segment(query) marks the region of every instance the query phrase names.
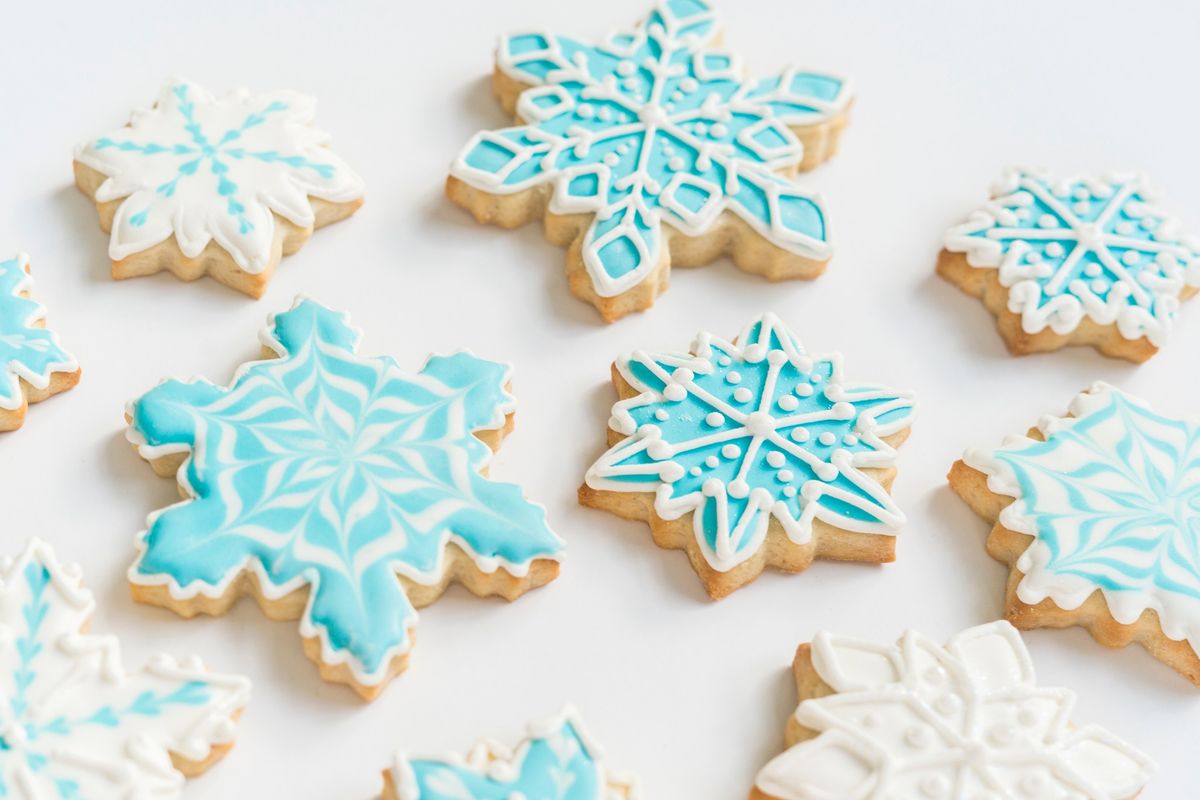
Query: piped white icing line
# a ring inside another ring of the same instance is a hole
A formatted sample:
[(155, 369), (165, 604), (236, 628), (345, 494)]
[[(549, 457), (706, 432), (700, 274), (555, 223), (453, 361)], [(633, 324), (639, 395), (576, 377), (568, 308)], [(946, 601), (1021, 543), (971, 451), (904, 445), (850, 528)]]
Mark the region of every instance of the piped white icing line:
[(12, 411), (20, 408), (25, 402), (21, 380), (38, 390), (47, 389), (54, 374), (75, 372), (79, 368), (75, 358), (63, 349), (55, 332), (42, 326), (46, 316), (46, 308), (25, 296), (32, 289), (33, 280), (28, 271), (29, 257), (22, 252), (14, 258), (0, 261), (0, 409)]
[(92, 594), (84, 588), (77, 566), (61, 566), (49, 545), (33, 539), (18, 558), (5, 558), (0, 565), (0, 665), (6, 696), (0, 704), (0, 786), (31, 800), (57, 800), (61, 798), (178, 798), (185, 778), (173, 767), (170, 752), (195, 763), (205, 760), (213, 747), (232, 743), (238, 716), (248, 700), (251, 685), (243, 678), (209, 673), (197, 658), (181, 660), (158, 655), (136, 672), (125, 672), (115, 637), (81, 634), (95, 608)]
[(173, 235), (185, 257), (197, 257), (212, 240), (229, 252), (241, 269), (259, 274), (269, 265), (276, 225), (272, 212), (303, 228), (315, 224), (310, 195), (340, 204), (362, 198), (364, 181), (329, 148), (330, 135), (312, 126), (316, 100), (294, 91), (277, 91), (255, 95), (242, 88), (217, 97), (196, 84), (172, 78), (164, 85), (154, 106), (133, 111), (129, 125), (77, 146), (74, 159), (108, 176), (95, 193), (96, 202), (122, 201), (113, 221), (109, 252), (114, 262), (155, 246)]
[(1149, 758), (1098, 726), (1073, 727), (1069, 719), (1076, 697), (1070, 690), (1037, 687), (1032, 661), (1017, 630), (1004, 620), (966, 629), (943, 647), (915, 632), (907, 632), (896, 645), (880, 645), (819, 632), (812, 644), (812, 667), (836, 694), (802, 701), (795, 714), (796, 721), (819, 734), (797, 744), (765, 766), (755, 781), (760, 790), (777, 800), (864, 800), (880, 798), (970, 798), (974, 800), (1067, 800), (1122, 800), (1139, 793), (1156, 767)]
[(1022, 602), (1033, 605), (1048, 598), (1061, 608), (1073, 611), (1098, 590), (1116, 622), (1134, 624), (1147, 609), (1155, 611), (1166, 637), (1186, 641), (1200, 655), (1200, 558), (1196, 533), (1200, 528), (1200, 421), (1156, 414), (1146, 403), (1102, 382), (1073, 400), (1069, 417), (1044, 416), (1037, 426), (1046, 442), (1010, 435), (998, 449), (968, 449), (963, 461), (988, 476), (988, 490), (1014, 499), (998, 517), (1004, 528), (1035, 537), (1015, 565), (1023, 574), (1016, 593)]
[(1145, 337), (1158, 347), (1164, 344), (1179, 307), (1180, 295), (1188, 287), (1200, 287), (1200, 239), (1181, 233), (1179, 222), (1155, 205), (1155, 194), (1146, 176), (1136, 173), (1114, 173), (1100, 177), (1080, 176), (1054, 181), (1044, 171), (1010, 168), (992, 189), (993, 199), (945, 234), (945, 249), (965, 254), (971, 267), (998, 269), (999, 282), (1009, 289), (1008, 310), (1021, 316), (1023, 330), (1034, 335), (1048, 327), (1060, 335), (1074, 331), (1085, 317), (1100, 325), (1116, 324), (1122, 337), (1132, 340)]
[(576, 710), (568, 705), (557, 715), (529, 724), (526, 736), (514, 750), (490, 740), (481, 741), (466, 757), (456, 754), (417, 758), (397, 753), (390, 773), (400, 800), (473, 800), (485, 786), (489, 796), (532, 799), (551, 796), (546, 792), (553, 790), (574, 800), (640, 800), (640, 792), (635, 778), (614, 773), (606, 766), (603, 751), (587, 734)]

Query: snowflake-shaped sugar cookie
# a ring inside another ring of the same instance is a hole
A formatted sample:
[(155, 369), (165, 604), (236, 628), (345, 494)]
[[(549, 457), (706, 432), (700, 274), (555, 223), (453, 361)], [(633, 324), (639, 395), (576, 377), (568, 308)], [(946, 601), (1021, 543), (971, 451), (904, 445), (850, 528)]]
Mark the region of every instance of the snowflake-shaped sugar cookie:
[[(1038, 424), (1039, 438), (1009, 437), (1000, 448), (969, 450), (950, 478), (955, 489), (998, 525), (988, 550), (1011, 565), (1020, 578), (1009, 598), (1009, 614), (1021, 625), (1031, 627), (1065, 621), (1087, 625), (1100, 640), (1114, 646), (1137, 640), (1200, 686), (1200, 420), (1174, 418), (1154, 412), (1146, 403), (1101, 382), (1075, 398), (1068, 418), (1046, 417)], [(1045, 605), (1055, 614), (1043, 619)]]
[(33, 540), (21, 555), (0, 564), (0, 668), (5, 686), (0, 704), (0, 797), (108, 800), (137, 797), (174, 798), (181, 796), (185, 776), (200, 773), (232, 746), (236, 720), (249, 698), (249, 684), (245, 679), (208, 673), (196, 659), (180, 662), (166, 656), (157, 657), (137, 672), (125, 672), (115, 637), (82, 634), (94, 610), (94, 598), (82, 585), (78, 569), (61, 566), (49, 546)]
[[(544, 509), (524, 499), (519, 487), (483, 477), (493, 447), (498, 447), (514, 404), (506, 389), (510, 367), (462, 353), (430, 358), (418, 374), (405, 373), (391, 358), (358, 356), (359, 334), (343, 315), (303, 299), (289, 311), (274, 317), (262, 340), (279, 358), (243, 365), (228, 389), (205, 381), (167, 381), (129, 405), (130, 441), (165, 474), (174, 473), (189, 500), (152, 515), (129, 576), (137, 597), (187, 613), (226, 609), (252, 580), (253, 592), (273, 615), (299, 616), (306, 649), (328, 679), (348, 683), (370, 700), (406, 665), (418, 605), (431, 603), (453, 578), (480, 594), (499, 594), (510, 599), (555, 577), (562, 544), (546, 525)], [(309, 593), (304, 607), (290, 595)]]
[(289, 90), (254, 95), (243, 88), (218, 98), (193, 82), (169, 80), (152, 108), (134, 111), (129, 125), (78, 146), (75, 154), (77, 186), (97, 202), (103, 228), (112, 231), (109, 250), (115, 278), (150, 274), (165, 268), (190, 281), (204, 274), (259, 297), (281, 256), (298, 250), (314, 229), (352, 214), (362, 204), (363, 182), (329, 147), (329, 135), (313, 127), (315, 99)]
[(769, 551), (780, 554), (768, 563), (794, 572), (810, 564), (820, 540), (824, 552), (852, 560), (892, 560), (893, 537), (905, 519), (888, 492), (897, 445), (907, 434), (914, 408), (912, 394), (876, 386), (848, 385), (843, 381), (840, 356), (810, 356), (777, 317), (766, 313), (752, 321), (734, 344), (702, 332), (688, 354), (659, 354), (636, 351), (617, 360), (619, 402), (614, 406), (609, 428), (621, 437), (589, 470), (579, 496), (583, 503), (650, 520), (658, 544), (686, 549), (710, 592), (719, 597), (755, 578), (767, 563)]
[(395, 765), (384, 773), (385, 785), (383, 800), (530, 800), (637, 800), (639, 794), (633, 780), (615, 775), (604, 764), (601, 751), (587, 736), (574, 710), (569, 708), (557, 716), (530, 725), (527, 737), (514, 751), (492, 742), (483, 742), (466, 757), (411, 758), (397, 754)]
[(1154, 194), (1146, 178), (1138, 173), (1053, 180), (1041, 172), (1010, 169), (993, 190), (993, 200), (947, 233), (940, 272), (973, 294), (981, 295), (1000, 319), (1001, 330), (1015, 352), (1054, 349), (1068, 343), (1094, 344), (1108, 354), (1144, 361), (1164, 344), (1181, 302), (1200, 288), (1200, 239), (1182, 234), (1178, 222), (1154, 205)]
[(32, 285), (27, 256), (20, 255), (15, 258), (0, 261), (0, 431), (10, 431), (20, 427), (23, 422), (28, 404), (40, 401), (73, 387), (79, 381), (80, 371), (74, 358), (63, 350), (55, 333), (44, 327), (45, 309), (28, 297)]
[(1070, 690), (1037, 687), (1032, 661), (1016, 629), (1002, 621), (967, 629), (943, 647), (912, 631), (895, 645), (883, 646), (823, 633), (798, 651), (794, 669), (802, 700), (788, 729), (790, 748), (759, 772), (751, 800), (867, 800), (871, 798), (969, 798), (976, 800), (1124, 800), (1138, 795), (1155, 767), (1148, 758), (1098, 726), (1076, 727), (1069, 721), (1076, 697)]
[(815, 166), (832, 155), (850, 103), (849, 82), (829, 75), (791, 69), (762, 80), (747, 80), (738, 57), (717, 48), (719, 33), (714, 12), (705, 0), (659, 0), (644, 21), (595, 45), (537, 30), (502, 37), (497, 51), (495, 89), (506, 109), (515, 110), (520, 126), (476, 134), (453, 163), (447, 194), (482, 220), (513, 226), (546, 215), (547, 238), (571, 246), (567, 264), (572, 291), (596, 305), (607, 320), (648, 307), (666, 284), (670, 262), (699, 265), (727, 251), (742, 268), (774, 279), (817, 276), (831, 256), (825, 211), (819, 199), (789, 180), (795, 170)]

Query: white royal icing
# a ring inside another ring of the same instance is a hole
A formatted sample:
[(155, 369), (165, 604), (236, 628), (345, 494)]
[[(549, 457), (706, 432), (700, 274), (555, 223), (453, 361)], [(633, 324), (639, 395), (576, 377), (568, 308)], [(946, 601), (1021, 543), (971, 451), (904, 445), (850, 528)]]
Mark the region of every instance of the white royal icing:
[(757, 776), (756, 786), (778, 800), (862, 800), (882, 798), (1001, 800), (1122, 800), (1140, 792), (1155, 767), (1149, 758), (1098, 726), (1073, 727), (1069, 720), (1076, 696), (1067, 689), (1037, 687), (1032, 662), (1019, 633), (1007, 622), (999, 621), (964, 630), (943, 647), (912, 631), (894, 645), (883, 646), (820, 632), (812, 643), (812, 667), (836, 694), (803, 701), (795, 713), (795, 720), (818, 735), (800, 742), (769, 763)]
[(185, 257), (198, 257), (211, 240), (227, 251), (244, 271), (260, 274), (269, 264), (276, 226), (272, 212), (305, 229), (316, 221), (309, 195), (337, 203), (356, 201), (363, 195), (363, 181), (328, 147), (330, 136), (312, 126), (316, 100), (291, 90), (257, 94), (242, 89), (217, 97), (194, 83), (173, 79), (166, 82), (154, 106), (133, 112), (129, 125), (77, 147), (76, 160), (108, 176), (95, 193), (96, 202), (122, 200), (113, 222), (109, 252), (114, 262), (157, 245), (174, 235)]
[(970, 449), (963, 458), (969, 466), (986, 474), (991, 492), (1014, 498), (998, 518), (1005, 528), (1035, 537), (1015, 565), (1023, 575), (1016, 591), (1021, 602), (1033, 605), (1049, 598), (1062, 609), (1076, 609), (1099, 590), (1113, 618), (1124, 625), (1134, 623), (1146, 610), (1156, 611), (1165, 636), (1186, 641), (1200, 655), (1200, 559), (1196, 533), (1200, 528), (1200, 420), (1167, 417), (1152, 411), (1146, 403), (1101, 382), (1075, 397), (1068, 418), (1044, 417), (1037, 426), (1047, 441), (1039, 442), (1024, 436), (1009, 436), (999, 449)]

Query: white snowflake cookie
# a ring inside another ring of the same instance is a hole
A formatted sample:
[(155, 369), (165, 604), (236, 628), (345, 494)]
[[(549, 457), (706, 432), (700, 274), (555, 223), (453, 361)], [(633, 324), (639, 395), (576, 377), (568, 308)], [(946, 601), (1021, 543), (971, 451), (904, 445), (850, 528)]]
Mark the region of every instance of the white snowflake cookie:
[(79, 381), (81, 372), (76, 360), (61, 347), (57, 335), (45, 327), (46, 310), (30, 298), (32, 284), (28, 257), (22, 254), (10, 259), (0, 260), (0, 432), (16, 430), (23, 424), (28, 406), (74, 387)]
[(83, 588), (78, 568), (61, 566), (49, 546), (35, 539), (17, 559), (5, 559), (0, 567), (0, 665), (7, 696), (0, 708), (0, 797), (108, 800), (181, 797), (185, 777), (200, 774), (232, 748), (237, 720), (249, 698), (249, 682), (242, 678), (209, 673), (196, 658), (181, 661), (165, 656), (156, 657), (136, 672), (127, 672), (121, 662), (118, 643), (114, 637), (83, 634), (95, 606), (91, 593)]
[(619, 358), (612, 369), (618, 396), (609, 424), (610, 449), (589, 469), (579, 493), (580, 503), (648, 523), (659, 547), (685, 550), (710, 597), (720, 598), (754, 580), (768, 565), (793, 573), (807, 568), (816, 557), (879, 563), (895, 560), (895, 537), (905, 518), (888, 491), (895, 476), (896, 447), (906, 439), (915, 409), (912, 393), (844, 381), (840, 355), (813, 356), (773, 313), (756, 317), (733, 343), (702, 332), (688, 353), (650, 353), (639, 350)]
[(129, 278), (168, 270), (187, 281), (206, 275), (255, 297), (261, 296), (282, 255), (295, 253), (315, 229), (352, 215), (363, 203), (363, 181), (329, 146), (329, 135), (314, 127), (315, 99), (289, 90), (254, 95), (243, 88), (218, 97), (194, 83), (170, 79), (152, 107), (134, 111), (129, 124), (76, 148), (74, 168), (77, 187), (96, 202), (102, 229), (111, 233), (109, 249), (113, 278)]
[(998, 448), (969, 450), (950, 472), (950, 485), (976, 512), (994, 525), (987, 542), (988, 553), (1011, 568), (1006, 595), (1006, 615), (1020, 628), (1083, 626), (1102, 644), (1115, 648), (1135, 642), (1200, 686), (1200, 419), (1174, 417), (1155, 412), (1147, 403), (1102, 382), (1074, 398), (1067, 417), (1045, 416), (1028, 436), (1009, 436)]
[(634, 779), (613, 773), (606, 765), (600, 748), (589, 739), (575, 710), (568, 708), (556, 716), (529, 725), (527, 737), (514, 749), (489, 741), (480, 742), (465, 758), (457, 755), (416, 758), (398, 754), (392, 767), (384, 771), (383, 800), (534, 800), (557, 798), (564, 800), (638, 800), (641, 796)]
[(596, 306), (608, 322), (648, 307), (666, 287), (671, 265), (699, 265), (729, 254), (741, 269), (773, 279), (817, 277), (832, 255), (824, 206), (818, 197), (801, 189), (792, 179), (797, 170), (813, 168), (833, 155), (851, 103), (850, 82), (827, 74), (791, 69), (763, 79), (747, 79), (738, 56), (719, 48), (720, 28), (708, 0), (658, 0), (643, 21), (594, 45), (535, 29), (500, 38), (492, 87), (505, 110), (516, 115), (517, 126), (476, 134), (453, 162), (446, 188), (449, 198), (473, 213), (478, 221), (513, 227), (544, 218), (546, 239), (568, 248), (567, 271), (571, 292)]
[(1076, 696), (1067, 689), (1038, 687), (1031, 659), (1017, 630), (1001, 620), (965, 630), (943, 647), (915, 632), (906, 633), (896, 645), (879, 645), (824, 633), (799, 648), (793, 666), (801, 703), (787, 726), (789, 749), (766, 765), (758, 775), (750, 800), (873, 800), (877, 798), (968, 800), (1128, 800), (1139, 793), (1155, 768), (1150, 759), (1099, 726), (1074, 726), (1070, 720)]
[(1200, 286), (1200, 239), (1182, 234), (1178, 221), (1158, 208), (1148, 180), (1140, 174), (1116, 174), (1055, 180), (1040, 171), (1009, 169), (993, 189), (990, 202), (947, 232), (937, 271), (969, 294), (980, 297), (996, 317), (999, 330), (1014, 355), (1052, 350), (1068, 345), (1092, 345), (1107, 355), (1142, 362), (1153, 356), (1166, 340), (1182, 301), (1192, 297)]

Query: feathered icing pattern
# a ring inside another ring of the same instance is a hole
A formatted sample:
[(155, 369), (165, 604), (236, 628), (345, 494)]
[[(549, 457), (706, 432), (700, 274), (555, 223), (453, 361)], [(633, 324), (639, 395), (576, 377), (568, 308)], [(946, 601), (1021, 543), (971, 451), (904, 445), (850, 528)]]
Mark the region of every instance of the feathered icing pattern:
[(24, 402), (21, 380), (38, 389), (47, 388), (54, 373), (75, 371), (78, 367), (73, 357), (63, 350), (54, 332), (38, 325), (45, 317), (45, 310), (37, 303), (23, 296), (33, 284), (27, 270), (28, 258), (21, 255), (14, 258), (0, 261), (0, 409), (11, 410), (20, 408)]

